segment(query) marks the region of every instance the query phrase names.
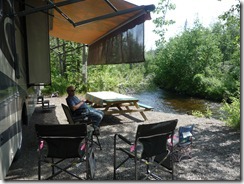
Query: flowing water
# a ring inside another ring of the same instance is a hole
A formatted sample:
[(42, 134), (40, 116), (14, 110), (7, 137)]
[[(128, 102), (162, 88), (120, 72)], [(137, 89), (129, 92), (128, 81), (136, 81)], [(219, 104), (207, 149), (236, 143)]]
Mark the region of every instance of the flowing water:
[(193, 110), (195, 111), (199, 111), (203, 113), (205, 113), (206, 109), (209, 108), (212, 112), (212, 117), (218, 119), (220, 116), (220, 110), (221, 104), (219, 103), (213, 102), (208, 100), (191, 97), (167, 92), (163, 90), (159, 89), (154, 91), (143, 92), (135, 94), (133, 94), (133, 96), (138, 98), (141, 104), (142, 103), (154, 107), (154, 110), (157, 111), (168, 113), (181, 114), (191, 114)]

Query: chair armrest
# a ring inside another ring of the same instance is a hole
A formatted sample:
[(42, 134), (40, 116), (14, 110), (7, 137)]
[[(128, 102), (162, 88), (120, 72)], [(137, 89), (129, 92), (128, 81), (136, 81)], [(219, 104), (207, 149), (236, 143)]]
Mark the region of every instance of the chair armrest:
[(76, 122), (82, 121), (84, 118), (83, 116), (73, 116), (72, 119)]
[(120, 134), (115, 134), (115, 139), (116, 141), (116, 136), (118, 136), (118, 138), (119, 138), (125, 142), (130, 145), (133, 145), (133, 143), (125, 137)]

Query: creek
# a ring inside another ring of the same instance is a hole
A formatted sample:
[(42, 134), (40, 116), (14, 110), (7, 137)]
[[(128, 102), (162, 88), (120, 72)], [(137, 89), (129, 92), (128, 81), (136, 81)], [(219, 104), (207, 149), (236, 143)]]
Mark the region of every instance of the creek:
[(177, 114), (191, 114), (193, 110), (195, 111), (199, 111), (203, 113), (205, 113), (206, 109), (208, 108), (210, 109), (212, 113), (212, 117), (218, 119), (220, 118), (220, 111), (221, 103), (218, 103), (203, 99), (192, 97), (177, 94), (171, 93), (161, 89), (157, 89), (159, 90), (151, 91), (146, 91), (131, 95), (139, 99), (139, 102), (154, 107), (154, 111)]

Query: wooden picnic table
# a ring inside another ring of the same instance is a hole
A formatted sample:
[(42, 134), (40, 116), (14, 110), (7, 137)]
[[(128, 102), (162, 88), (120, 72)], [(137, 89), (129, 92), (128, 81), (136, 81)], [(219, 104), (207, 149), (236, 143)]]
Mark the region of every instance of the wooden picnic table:
[[(110, 115), (118, 113), (121, 114), (136, 112), (140, 112), (145, 121), (147, 118), (145, 114), (144, 115), (144, 111), (150, 110), (153, 108), (152, 107), (141, 104), (138, 103), (139, 99), (129, 96), (110, 91), (102, 91), (100, 92), (88, 92), (86, 95), (86, 100), (91, 103), (93, 107), (101, 107), (105, 109), (103, 110), (106, 115)], [(117, 107), (117, 110), (111, 109), (111, 107)], [(130, 107), (136, 107), (132, 109)], [(125, 109), (121, 108), (124, 107), (125, 107)]]

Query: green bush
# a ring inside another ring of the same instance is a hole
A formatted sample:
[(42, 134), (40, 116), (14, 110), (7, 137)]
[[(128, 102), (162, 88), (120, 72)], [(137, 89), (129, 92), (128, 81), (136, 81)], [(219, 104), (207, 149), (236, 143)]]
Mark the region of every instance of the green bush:
[(206, 116), (201, 112), (196, 110), (192, 110), (192, 114), (193, 116), (202, 118)]
[(231, 100), (232, 102), (230, 103), (224, 102), (224, 104), (222, 108), (221, 109), (224, 113), (222, 114), (222, 118), (227, 124), (227, 125), (232, 127), (236, 129), (240, 129), (240, 99), (232, 97)]
[(146, 71), (145, 70), (144, 63), (139, 63), (137, 64), (128, 64), (112, 65), (90, 66), (88, 68), (88, 86), (87, 90), (90, 91), (114, 91), (122, 93), (127, 93), (133, 91), (138, 91), (142, 89), (146, 89), (152, 86), (151, 84), (152, 78), (151, 74), (145, 75)]
[(44, 90), (43, 88), (42, 90), (42, 94), (45, 95), (51, 95), (53, 93), (58, 92), (59, 95), (64, 95), (66, 92), (66, 87), (69, 85), (66, 79), (61, 76), (57, 76), (52, 78), (52, 85), (49, 86), (45, 86)]
[(192, 110), (192, 115), (198, 117), (200, 117), (211, 118), (212, 114), (212, 112), (208, 106), (205, 111), (205, 112), (198, 111), (196, 110)]

